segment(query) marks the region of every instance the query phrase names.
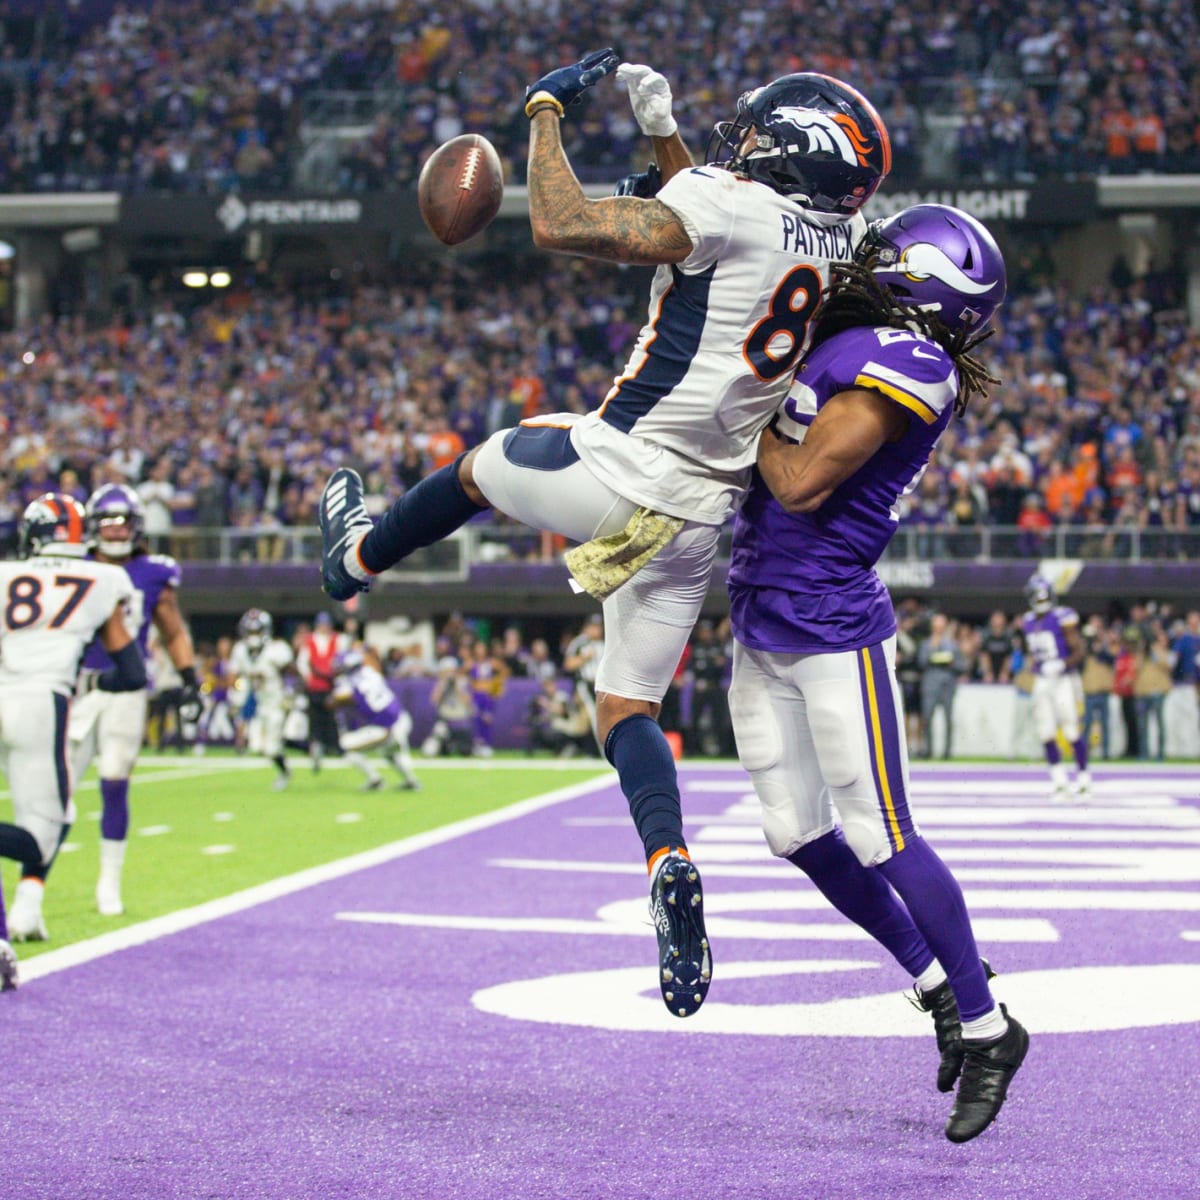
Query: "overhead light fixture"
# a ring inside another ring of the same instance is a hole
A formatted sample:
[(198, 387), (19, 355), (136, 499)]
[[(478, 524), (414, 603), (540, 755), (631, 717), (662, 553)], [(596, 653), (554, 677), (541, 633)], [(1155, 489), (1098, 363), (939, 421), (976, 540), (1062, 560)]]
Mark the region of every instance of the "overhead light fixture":
[(182, 278), (183, 285), (189, 288), (202, 288), (208, 285), (209, 279), (207, 272), (199, 270), (191, 270), (184, 272)]
[(225, 270), (215, 270), (209, 277), (209, 285), (215, 288), (224, 288), (230, 286), (232, 279), (231, 274)]

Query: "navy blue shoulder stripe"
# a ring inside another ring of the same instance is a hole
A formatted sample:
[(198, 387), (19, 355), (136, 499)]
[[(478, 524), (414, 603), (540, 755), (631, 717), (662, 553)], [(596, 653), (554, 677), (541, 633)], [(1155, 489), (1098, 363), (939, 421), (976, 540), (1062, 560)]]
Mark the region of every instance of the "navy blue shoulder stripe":
[(626, 433), (682, 380), (696, 356), (708, 314), (709, 292), (717, 264), (700, 274), (687, 275), (672, 266), (673, 284), (663, 298), (653, 338), (648, 348), (646, 359), (638, 373), (621, 381), (616, 392), (602, 408), (602, 420)]

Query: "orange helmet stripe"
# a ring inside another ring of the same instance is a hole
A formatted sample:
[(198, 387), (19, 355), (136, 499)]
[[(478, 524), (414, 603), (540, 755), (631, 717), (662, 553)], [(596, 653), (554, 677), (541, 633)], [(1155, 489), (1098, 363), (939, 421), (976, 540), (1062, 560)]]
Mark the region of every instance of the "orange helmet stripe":
[(812, 72), (816, 77), (828, 80), (849, 92), (863, 107), (873, 120), (880, 139), (883, 157), (882, 168), (882, 174), (886, 176), (890, 171), (892, 164), (892, 153), (890, 143), (890, 138), (885, 125), (874, 106), (856, 89), (844, 81), (828, 75), (817, 72)]

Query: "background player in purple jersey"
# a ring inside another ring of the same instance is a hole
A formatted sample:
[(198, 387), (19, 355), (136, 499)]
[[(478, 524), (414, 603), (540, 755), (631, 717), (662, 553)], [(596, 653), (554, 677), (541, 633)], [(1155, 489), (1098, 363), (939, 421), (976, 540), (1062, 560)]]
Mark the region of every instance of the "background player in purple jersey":
[[(1057, 603), (1052, 583), (1038, 573), (1030, 579), (1026, 591), (1030, 607), (1021, 620), (1028, 662), (1034, 673), (1032, 702), (1035, 725), (1050, 771), (1054, 799), (1087, 798), (1091, 785), (1087, 742), (1080, 719), (1083, 697), (1081, 669), (1086, 653), (1077, 611)], [(1072, 748), (1077, 774), (1072, 784), (1058, 744), (1059, 731)]]
[[(95, 680), (112, 666), (110, 658), (100, 643), (93, 642), (84, 655), (78, 691), (71, 706), (68, 735), (72, 779), (79, 782), (94, 758), (98, 760), (102, 806), (99, 879), (95, 893), (100, 914), (114, 917), (124, 911), (121, 886), (129, 822), (129, 783), (146, 731), (147, 689), (111, 694), (95, 688)], [(133, 585), (129, 627), (144, 661), (148, 660), (147, 642), (151, 623), (156, 626), (168, 655), (181, 676), (183, 687), (180, 716), (191, 723), (199, 719), (201, 707), (192, 638), (178, 606), (177, 591), (182, 573), (172, 557), (146, 553), (142, 504), (136, 492), (124, 484), (104, 484), (89, 497), (86, 506), (86, 530), (94, 560), (123, 566)], [(43, 941), (47, 935), (41, 907), (48, 864), (25, 863), (12, 912), (14, 938)]]
[(920, 1005), (933, 1013), (940, 1052), (938, 1087), (948, 1092), (961, 1070), (961, 1081), (945, 1135), (956, 1143), (975, 1137), (993, 1120), (1028, 1047), (1028, 1034), (992, 997), (959, 884), (917, 830), (909, 805), (907, 749), (901, 695), (894, 671), (896, 624), (893, 606), (875, 565), (897, 529), (897, 502), (917, 485), (938, 438), (956, 413), (994, 381), (971, 352), (1007, 290), (1004, 260), (987, 230), (967, 214), (941, 205), (919, 205), (873, 227), (859, 261), (836, 268), (812, 340), (775, 428), (761, 438), (757, 474), (736, 521), (729, 582), (736, 645), (730, 701), (740, 759), (754, 780), (770, 850), (803, 870), (838, 909), (878, 939), (913, 976)]
[(374, 791), (383, 787), (383, 778), (364, 752), (371, 749), (380, 749), (401, 777), (401, 788), (415, 790), (421, 787), (413, 768), (409, 739), (413, 722), (381, 671), (379, 661), (372, 651), (365, 649), (351, 649), (339, 653), (334, 662), (335, 679), (329, 702), (332, 708), (343, 712), (347, 726), (339, 734), (339, 746), (346, 759), (364, 774), (366, 781), (363, 790)]
[[(443, 538), (488, 506), (583, 544), (567, 558), (580, 587), (602, 601), (608, 638), (597, 676), (597, 739), (617, 773), (646, 854), (663, 998), (672, 1014), (687, 1017), (699, 1009), (710, 985), (712, 957), (703, 921), (701, 881), (684, 839), (675, 759), (656, 718), (707, 591), (720, 530), (744, 495), (759, 436), (785, 395), (833, 262), (849, 259), (867, 227), (860, 211), (891, 167), (887, 129), (869, 102), (848, 84), (810, 71), (787, 75), (740, 97), (735, 120), (716, 126), (704, 167), (694, 167), (670, 111), (670, 89), (661, 75), (603, 49), (540, 78), (526, 90), (524, 110), (530, 121), (528, 184), (533, 242), (544, 249), (630, 264), (655, 265), (647, 322), (601, 407), (586, 414), (551, 414), (502, 432), (413, 487), (374, 524), (365, 509), (360, 476), (343, 467), (332, 474), (320, 502), (325, 590), (336, 599), (347, 599), (415, 550)], [(652, 199), (625, 194), (589, 201), (564, 152), (559, 122), (590, 87), (614, 69), (627, 85), (638, 125), (652, 140), (664, 185)]]

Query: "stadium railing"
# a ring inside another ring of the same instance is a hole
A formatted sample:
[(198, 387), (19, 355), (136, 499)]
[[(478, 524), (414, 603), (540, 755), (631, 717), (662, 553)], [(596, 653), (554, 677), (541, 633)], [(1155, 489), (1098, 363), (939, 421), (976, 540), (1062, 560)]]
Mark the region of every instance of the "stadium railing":
[[(1104, 525), (1058, 527), (1042, 532), (1007, 526), (904, 526), (899, 529), (884, 556), (887, 562), (962, 560), (984, 563), (1017, 559), (1042, 558), (1098, 560), (1136, 564), (1200, 559), (1200, 527), (1181, 530), (1127, 528)], [(263, 525), (225, 528), (180, 527), (151, 539), (154, 550), (170, 553), (181, 560), (229, 564), (305, 564), (320, 559), (320, 538), (316, 528)], [(445, 541), (418, 552), (398, 568), (404, 573), (442, 581), (464, 580), (472, 562), (547, 562), (556, 559), (565, 542), (522, 526), (476, 522), (464, 528)], [(720, 556), (728, 558), (732, 530), (723, 533)]]

